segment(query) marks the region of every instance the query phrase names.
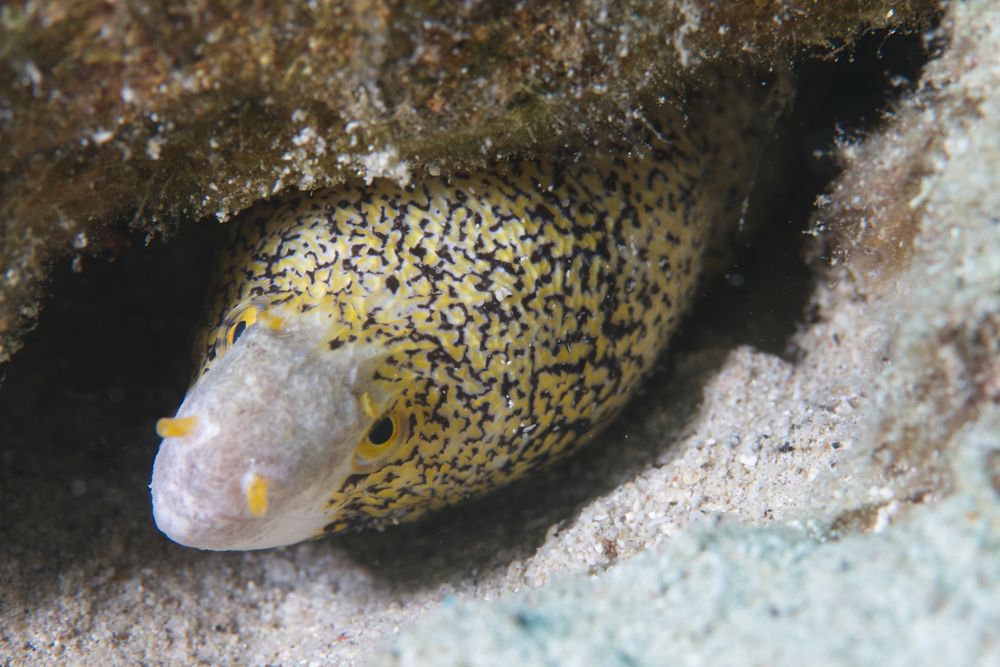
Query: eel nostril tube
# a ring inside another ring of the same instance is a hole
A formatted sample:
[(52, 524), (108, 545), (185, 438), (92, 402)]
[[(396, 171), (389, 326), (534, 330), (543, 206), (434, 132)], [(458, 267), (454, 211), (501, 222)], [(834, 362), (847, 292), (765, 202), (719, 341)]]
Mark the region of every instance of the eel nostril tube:
[(246, 483), (246, 502), (247, 508), (252, 516), (257, 517), (262, 517), (267, 513), (268, 507), (268, 493), (269, 483), (266, 477), (256, 473), (252, 473)]
[(181, 418), (162, 418), (157, 421), (156, 426), (156, 434), (162, 438), (175, 437), (180, 437), (188, 435), (196, 428), (198, 419), (196, 416), (192, 416)]

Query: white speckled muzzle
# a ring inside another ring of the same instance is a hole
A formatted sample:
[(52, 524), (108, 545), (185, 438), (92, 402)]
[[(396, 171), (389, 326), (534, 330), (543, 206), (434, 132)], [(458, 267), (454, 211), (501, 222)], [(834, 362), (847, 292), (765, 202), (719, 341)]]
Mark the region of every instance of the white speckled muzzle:
[(154, 518), (159, 529), (174, 541), (192, 547), (215, 550), (256, 549), (295, 543), (317, 535), (331, 519), (325, 508), (329, 496), (349, 473), (352, 450), (368, 426), (352, 390), (358, 363), (349, 348), (333, 353), (321, 346), (322, 338), (305, 326), (295, 330), (274, 331), (260, 326), (251, 329), (191, 388), (171, 424), (182, 424), (184, 428), (167, 428), (154, 464), (151, 488)]

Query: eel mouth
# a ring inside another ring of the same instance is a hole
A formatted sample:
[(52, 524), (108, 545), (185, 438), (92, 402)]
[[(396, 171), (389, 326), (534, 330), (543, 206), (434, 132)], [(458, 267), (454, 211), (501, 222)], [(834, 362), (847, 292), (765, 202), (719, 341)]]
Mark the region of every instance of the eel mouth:
[(162, 438), (175, 437), (180, 437), (190, 435), (197, 426), (198, 419), (196, 415), (182, 418), (162, 418), (157, 421), (155, 429), (158, 436)]

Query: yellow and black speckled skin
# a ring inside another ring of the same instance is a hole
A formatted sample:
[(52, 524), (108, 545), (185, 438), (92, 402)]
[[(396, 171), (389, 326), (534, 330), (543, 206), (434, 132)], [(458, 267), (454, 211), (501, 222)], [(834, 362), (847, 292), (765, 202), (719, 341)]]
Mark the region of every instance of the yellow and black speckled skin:
[(384, 347), (386, 356), (372, 372), (378, 382), (403, 389), (391, 410), (408, 426), (408, 437), (380, 467), (329, 490), (330, 532), (411, 518), (509, 482), (586, 441), (621, 408), (664, 347), (694, 289), (713, 220), (732, 203), (720, 201), (731, 188), (709, 173), (713, 158), (710, 126), (697, 130), (674, 111), (662, 110), (637, 125), (635, 141), (601, 145), (584, 159), (510, 162), (480, 173), (460, 173), (400, 187), (389, 181), (352, 185), (269, 206), (241, 221), (223, 263), (215, 324), (206, 337), (201, 373), (209, 372), (234, 318), (250, 303), (288, 316), (321, 309), (335, 325), (327, 345), (332, 352), (356, 344)]

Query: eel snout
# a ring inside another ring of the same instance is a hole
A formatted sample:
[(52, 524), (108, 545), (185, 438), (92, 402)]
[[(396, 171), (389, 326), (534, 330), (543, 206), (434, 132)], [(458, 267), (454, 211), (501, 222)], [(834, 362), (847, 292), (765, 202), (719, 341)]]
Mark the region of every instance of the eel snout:
[(157, 430), (163, 439), (154, 466), (151, 488), (154, 517), (158, 528), (174, 541), (192, 547), (215, 550), (264, 548), (297, 542), (317, 535), (330, 520), (325, 503), (330, 493), (350, 472), (351, 451), (367, 425), (347, 379), (351, 369), (337, 368), (335, 359), (313, 353), (308, 342), (258, 327), (246, 334), (188, 393), (176, 416), (158, 421)]

